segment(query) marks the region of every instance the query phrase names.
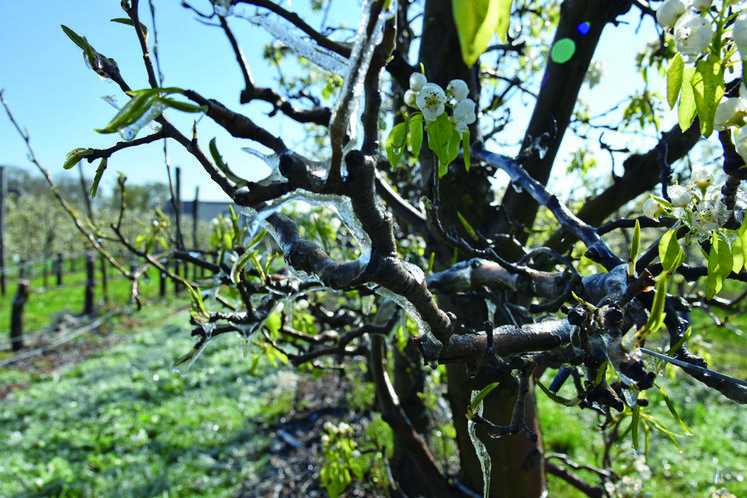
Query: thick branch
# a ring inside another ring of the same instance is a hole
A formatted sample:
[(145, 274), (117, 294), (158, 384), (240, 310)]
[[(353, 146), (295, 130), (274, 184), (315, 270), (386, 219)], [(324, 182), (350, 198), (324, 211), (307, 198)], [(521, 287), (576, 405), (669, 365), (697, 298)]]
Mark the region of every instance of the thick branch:
[(539, 182), (531, 177), (519, 163), (510, 158), (490, 152), (482, 148), (474, 148), (473, 157), (479, 158), (505, 171), (514, 183), (527, 193), (538, 203), (548, 208), (562, 225), (564, 229), (572, 233), (584, 242), (587, 247), (588, 258), (601, 262), (605, 268), (610, 269), (623, 262), (618, 256), (613, 253), (592, 227), (582, 221), (577, 217)]

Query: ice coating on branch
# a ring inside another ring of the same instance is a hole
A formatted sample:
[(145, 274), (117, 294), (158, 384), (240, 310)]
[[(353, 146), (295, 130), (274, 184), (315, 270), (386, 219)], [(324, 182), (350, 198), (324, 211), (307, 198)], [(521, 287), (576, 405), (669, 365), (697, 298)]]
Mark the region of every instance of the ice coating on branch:
[[(436, 359), (444, 345), (438, 340), (432, 332), (430, 326), (422, 318), (420, 314), (412, 303), (402, 296), (384, 287), (379, 286), (373, 289), (378, 294), (397, 303), (403, 309), (417, 325), (422, 334), (425, 335), (429, 343), (429, 350)], [(438, 367), (437, 360), (430, 365), (434, 369)], [(414, 275), (417, 280), (419, 275)], [(422, 270), (418, 269), (422, 275)]]
[(352, 50), (350, 61), (338, 99), (333, 110), (330, 122), (333, 126), (337, 123), (341, 123), (345, 126), (350, 125), (349, 135), (352, 143), (357, 141), (358, 108), (363, 92), (364, 82), (375, 46), (380, 42), (383, 36), (384, 15), (379, 16), (370, 39), (366, 31), (369, 23), (369, 16), (373, 0), (364, 0), (361, 11), (366, 15), (362, 15), (357, 32), (354, 46)]
[(274, 37), (281, 41), (297, 54), (305, 58), (322, 69), (334, 74), (345, 74), (348, 66), (348, 60), (336, 53), (319, 46), (316, 42), (308, 38), (299, 36), (298, 29), (291, 23), (272, 14), (247, 15), (246, 19), (251, 23), (264, 29)]
[(291, 202), (301, 201), (314, 206), (324, 206), (333, 209), (356, 241), (360, 249), (361, 254), (357, 259), (362, 274), (369, 262), (371, 253), (371, 241), (360, 222), (354, 213), (351, 200), (346, 197), (313, 193), (299, 189), (271, 201), (265, 208), (258, 212), (250, 208), (244, 208), (243, 213), (249, 218), (248, 236), (251, 240), (260, 229), (266, 229), (281, 246), (281, 238), (272, 226), (266, 222), (267, 218), (278, 211)]
[(155, 101), (151, 105), (137, 121), (119, 130), (120, 135), (124, 140), (129, 141), (134, 140), (140, 130), (159, 116), (166, 107), (165, 105), (159, 101)]
[(190, 352), (177, 362), (177, 364), (173, 369), (173, 371), (183, 377), (185, 377), (191, 367), (200, 355), (211, 341), (214, 327), (214, 323), (199, 323), (203, 330), (205, 335), (205, 339), (201, 341)]
[(243, 147), (241, 150), (262, 160), (270, 169), (270, 174), (258, 182), (257, 183), (263, 186), (266, 186), (274, 182), (283, 181), (284, 177), (280, 174), (279, 167), (279, 156), (275, 153), (266, 155), (250, 147)]

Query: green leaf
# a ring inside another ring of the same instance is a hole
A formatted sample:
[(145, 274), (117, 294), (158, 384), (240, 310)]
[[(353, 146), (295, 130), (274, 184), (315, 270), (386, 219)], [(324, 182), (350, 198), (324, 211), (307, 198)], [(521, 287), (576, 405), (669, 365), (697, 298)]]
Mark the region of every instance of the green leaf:
[(670, 276), (671, 276), (684, 259), (684, 252), (680, 245), (676, 236), (676, 231), (670, 230), (663, 235), (658, 246), (660, 260), (664, 271)]
[(657, 331), (663, 325), (665, 317), (664, 309), (667, 292), (668, 283), (669, 279), (666, 273), (662, 273), (657, 278), (657, 282), (653, 301), (649, 318), (646, 323), (635, 335), (636, 342), (639, 343), (645, 339), (649, 335)]
[(452, 11), (460, 42), (462, 57), (467, 66), (472, 66), (487, 48), (494, 33), (505, 43), (509, 23), (512, 0), (452, 0)]
[(706, 295), (707, 299), (712, 299), (721, 290), (724, 281), (732, 271), (733, 261), (731, 250), (727, 241), (717, 233), (713, 233), (711, 240), (711, 249), (707, 261), (707, 269), (708, 271)]
[(685, 66), (684, 61), (680, 53), (678, 51), (670, 62), (669, 66), (666, 73), (667, 81), (667, 101), (671, 109), (673, 109), (680, 94), (683, 82), (683, 75)]
[(417, 157), (421, 149), (423, 138), (423, 118), (422, 114), (418, 112), (411, 115), (408, 121), (408, 130), (407, 134), (410, 150), (413, 156)]
[(556, 394), (551, 391), (545, 386), (537, 379), (535, 379), (536, 385), (552, 400), (557, 403), (561, 404), (565, 406), (574, 406), (578, 405), (581, 401), (580, 397), (570, 400)]
[(477, 406), (483, 401), (486, 396), (500, 384), (500, 382), (494, 382), (483, 388), (474, 398), (471, 402), (467, 410), (467, 417), (471, 420)]
[(711, 53), (707, 58), (697, 62), (696, 69), (691, 81), (694, 98), (700, 120), (701, 132), (706, 137), (710, 136), (713, 131), (715, 112), (718, 105), (724, 95), (725, 90), (724, 83), (724, 70), (722, 66), (720, 56)]
[(686, 131), (692, 124), (697, 112), (691, 81), (696, 69), (692, 67), (684, 70), (683, 74), (682, 87), (678, 109), (678, 122), (681, 130)]
[(640, 248), (640, 235), (641, 231), (639, 222), (636, 218), (635, 225), (633, 235), (631, 242), (630, 253), (628, 264), (628, 276), (633, 277), (635, 276), (635, 263), (637, 259)]
[(186, 280), (181, 283), (185, 284), (189, 292), (191, 300), (191, 310), (190, 314), (198, 323), (207, 323), (210, 317), (204, 306), (202, 296), (199, 290), (192, 287)]
[(673, 417), (678, 423), (683, 430), (688, 436), (692, 436), (692, 433), (678, 414), (676, 408), (665, 391), (660, 385), (656, 385), (660, 392), (665, 402), (670, 413)]
[(182, 112), (195, 113), (202, 112), (206, 112), (209, 106), (202, 106), (185, 102), (179, 101), (174, 99), (163, 97), (159, 97), (158, 100), (159, 101), (168, 107), (173, 108)]
[(93, 153), (93, 149), (81, 148), (76, 148), (68, 153), (66, 156), (66, 159), (62, 167), (67, 170), (73, 167), (84, 158), (91, 156)]
[[(112, 22), (128, 25), (130, 26), (134, 26), (134, 25), (133, 21), (129, 18), (114, 18), (109, 20)], [(142, 23), (140, 23), (141, 30), (142, 30), (144, 35), (147, 37), (148, 35), (148, 30), (146, 26)]]
[(101, 160), (97, 169), (90, 188), (90, 192), (91, 198), (95, 198), (100, 181), (105, 170), (107, 168), (108, 158), (104, 157)]
[(94, 130), (100, 133), (114, 133), (138, 120), (155, 102), (155, 97), (142, 94), (138, 94), (131, 98), (119, 111), (115, 116), (104, 128)]
[(467, 232), (473, 240), (479, 240), (479, 238), (476, 233), (474, 229), (459, 211), (457, 211), (457, 214), (460, 221)]
[(407, 129), (405, 123), (399, 123), (393, 127), (388, 137), (387, 138), (385, 146), (388, 160), (393, 168), (397, 168), (403, 155)]

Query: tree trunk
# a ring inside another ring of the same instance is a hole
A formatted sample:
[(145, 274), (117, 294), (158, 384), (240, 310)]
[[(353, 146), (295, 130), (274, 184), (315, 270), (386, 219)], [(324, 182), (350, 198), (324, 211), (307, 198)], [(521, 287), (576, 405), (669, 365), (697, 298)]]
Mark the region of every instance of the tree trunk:
[[(447, 232), (453, 226), (464, 239), (470, 240), (459, 218), (459, 214), (482, 233), (492, 237), (498, 228), (496, 222), (500, 217), (492, 205), (493, 197), (489, 179), (493, 172), (480, 168), (471, 168), (469, 174), (459, 159), (450, 166), (449, 172), (441, 181), (440, 190), (439, 218)], [(462, 79), (468, 83), (473, 98), (479, 94), (477, 67), (468, 68), (464, 65), (449, 0), (428, 0), (425, 6), (420, 56), (429, 80), (445, 87), (451, 79)], [(541, 440), (534, 444), (523, 434), (493, 440), (484, 434), (483, 440), (493, 463), (491, 475), (491, 496), (538, 497), (542, 495), (545, 485)], [(497, 380), (482, 372), (478, 379), (468, 379), (465, 367), (461, 365), (448, 367), (448, 394), (460, 455), (460, 481), (477, 493), (483, 489), (482, 470), (469, 436), (465, 411), (469, 403), (472, 390)], [(478, 331), (488, 316), (483, 299), (475, 300), (439, 296), (439, 304), (443, 309), (453, 311), (462, 323)], [(494, 391), (484, 402), (484, 416), (496, 424), (508, 425), (514, 409), (517, 389), (515, 385), (508, 385)], [(435, 170), (431, 155), (427, 152), (421, 155), (424, 191), (429, 194)], [(532, 390), (527, 396), (526, 424), (540, 435)], [(437, 252), (437, 261), (446, 264), (453, 256), (453, 251), (433, 240), (428, 249)], [(478, 140), (478, 130), (474, 129), (471, 135)]]

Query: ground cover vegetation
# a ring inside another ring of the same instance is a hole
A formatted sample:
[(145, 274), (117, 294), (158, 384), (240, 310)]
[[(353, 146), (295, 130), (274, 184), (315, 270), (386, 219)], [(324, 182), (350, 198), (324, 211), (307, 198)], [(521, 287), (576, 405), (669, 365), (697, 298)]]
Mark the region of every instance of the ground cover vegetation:
[[(114, 82), (130, 98), (100, 132), (119, 133), (122, 140), (103, 150), (76, 144), (65, 164), (95, 163), (94, 191), (110, 159), (123, 149), (166, 140), (184, 148), (239, 208), (216, 226), (209, 248), (188, 250), (178, 227), (167, 235), (165, 222), (148, 225), (132, 239), (114, 222), (106, 235), (189, 289), (192, 348), (174, 361), (174, 369), (196, 375), (209, 361), (192, 366), (201, 353), (236, 343), (250, 368), (263, 363), (291, 365), (308, 376), (317, 371), (363, 369), (375, 410), (391, 432), (391, 444), (358, 445), (353, 428), (343, 422), (324, 427), (320, 481), (332, 497), (341, 494), (353, 479), (369, 478), (389, 494), (411, 496), (542, 496), (549, 474), (587, 496), (644, 496), (651, 481), (646, 456), (660, 475), (683, 477), (688, 485), (719, 496), (742, 493), (744, 449), (739, 425), (721, 411), (708, 422), (719, 422), (733, 460), (710, 461), (718, 470), (710, 483), (697, 482), (714, 468), (702, 462), (660, 455), (660, 436), (676, 445), (692, 431), (684, 417), (707, 417), (702, 405), (717, 396), (741, 404), (747, 402), (746, 385), (726, 354), (719, 363), (705, 346), (727, 331), (735, 342), (742, 339), (737, 317), (743, 308), (747, 239), (742, 184), (747, 149), (741, 55), (747, 48), (747, 15), (739, 2), (538, 1), (364, 1), (350, 30), (325, 24), (333, 3), (311, 2), (317, 26), (282, 5), (263, 1), (214, 1), (200, 6), (184, 2), (185, 11), (227, 38), (244, 80), (236, 83), (242, 108), (181, 86), (164, 86), (154, 42), (157, 31), (156, 5), (121, 2), (146, 67), (147, 82), (119, 72), (115, 55), (100, 54), (85, 34), (61, 27), (98, 75)], [(619, 114), (578, 101), (582, 87), (602, 83), (593, 63), (598, 43), (631, 11), (659, 35), (638, 57), (640, 79), (631, 79)], [(259, 182), (244, 178), (222, 158), (219, 138), (201, 133), (201, 119), (210, 119), (271, 169)], [(262, 48), (267, 65), (280, 73), (273, 87), (258, 87), (244, 53), (260, 45), (240, 43), (240, 29), (269, 31), (272, 41)], [(562, 417), (588, 417), (583, 434), (558, 455), (550, 448), (581, 424), (574, 418), (540, 427), (541, 413), (551, 401)], [(166, 268), (156, 254), (162, 251), (206, 269), (206, 277), (188, 280)], [(261, 118), (303, 125), (304, 144), (293, 148)], [(136, 285), (139, 278), (98, 243), (103, 231), (79, 224), (88, 241)], [(571, 194), (565, 181), (548, 188), (550, 176), (572, 174), (599, 185)], [(630, 132), (654, 134), (652, 144), (634, 152)], [(571, 134), (582, 140), (565, 163), (560, 142)], [(658, 127), (664, 112), (677, 116), (677, 124), (663, 133)], [(528, 101), (528, 120), (516, 120), (514, 104)], [(566, 453), (594, 460), (581, 469)], [(696, 151), (701, 136), (718, 139)], [(689, 320), (697, 313), (706, 318), (694, 329)], [(190, 114), (198, 117), (183, 127), (175, 122)], [(622, 145), (613, 147), (605, 134), (620, 136)], [(663, 77), (660, 89), (648, 77), (656, 72)], [(706, 444), (719, 439), (711, 425)]]

